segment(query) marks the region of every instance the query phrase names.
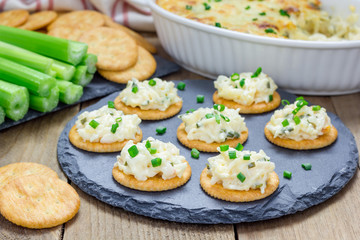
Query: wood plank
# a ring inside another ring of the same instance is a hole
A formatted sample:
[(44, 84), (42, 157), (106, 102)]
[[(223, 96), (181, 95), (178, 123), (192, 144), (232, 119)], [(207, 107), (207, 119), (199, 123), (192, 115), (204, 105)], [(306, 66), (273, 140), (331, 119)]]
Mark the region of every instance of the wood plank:
[[(54, 113), (48, 115), (8, 129), (0, 132), (0, 167), (15, 162), (34, 162), (43, 164), (51, 168), (56, 171), (61, 179), (66, 180), (66, 179), (59, 166), (56, 153), (58, 138), (67, 122), (77, 113), (79, 108), (77, 105), (58, 112)], [(62, 235), (62, 225), (50, 229), (38, 230), (32, 230), (17, 226), (11, 223), (1, 216), (0, 217), (0, 239), (61, 239)]]

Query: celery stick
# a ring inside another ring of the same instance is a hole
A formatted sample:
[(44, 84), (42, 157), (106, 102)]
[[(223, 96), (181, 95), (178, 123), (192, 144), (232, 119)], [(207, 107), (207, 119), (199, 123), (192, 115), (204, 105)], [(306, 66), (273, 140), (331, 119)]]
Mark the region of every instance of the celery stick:
[(88, 70), (88, 73), (94, 74), (96, 71), (97, 56), (93, 54), (88, 54), (90, 53), (86, 54), (84, 58), (80, 63), (80, 65), (84, 65), (88, 67), (87, 72)]
[(0, 25), (0, 41), (6, 42), (39, 54), (46, 56), (75, 65), (79, 64), (86, 54), (87, 50), (87, 44), (64, 39), (51, 36), (46, 34), (15, 28)]
[(72, 83), (67, 81), (57, 81), (57, 87), (58, 85), (60, 95), (59, 96), (60, 101), (67, 104), (72, 104), (78, 101), (81, 97), (83, 93), (83, 87)]
[(84, 78), (86, 76), (87, 70), (88, 69), (87, 66), (82, 65), (78, 65), (76, 68), (75, 73), (72, 79), (70, 80), (75, 84), (80, 85), (79, 83), (83, 77)]
[(47, 74), (52, 77), (55, 78), (57, 73), (56, 72), (56, 71), (50, 69), (48, 73)]
[(57, 86), (53, 88), (52, 88), (48, 97), (41, 97), (30, 94), (30, 108), (41, 112), (49, 112), (53, 110), (58, 104), (59, 100), (59, 90)]
[(5, 112), (3, 108), (1, 106), (0, 108), (0, 126), (5, 120)]
[[(84, 69), (78, 71), (82, 71), (77, 74), (79, 74), (77, 77), (76, 71), (74, 77), (71, 81), (72, 82), (75, 84), (85, 87), (87, 85), (91, 82), (93, 78), (93, 74), (91, 74), (85, 71), (84, 73)], [(85, 67), (86, 69), (86, 66), (78, 65), (77, 68), (82, 69), (79, 67)]]
[(62, 80), (69, 81), (71, 80), (75, 72), (75, 67), (69, 64), (55, 60), (51, 67), (51, 70), (56, 72), (56, 76), (55, 77)]
[(49, 58), (40, 55), (29, 51), (19, 47), (3, 42), (0, 41), (0, 57), (6, 58), (7, 59), (18, 63), (28, 67), (44, 73), (48, 73), (53, 62), (53, 60)]
[(83, 86), (83, 87), (89, 84), (92, 80), (94, 75), (89, 73), (86, 73), (85, 77), (81, 79), (81, 81), (77, 84), (82, 86)]
[(50, 89), (56, 86), (56, 80), (50, 76), (46, 74), (39, 72), (35, 70), (19, 64), (0, 57), (0, 78), (8, 82), (28, 88), (30, 93), (38, 96), (47, 97), (50, 93)]
[(0, 80), (0, 105), (5, 111), (6, 116), (11, 119), (16, 121), (24, 117), (24, 116), (27, 112), (29, 107), (29, 94), (28, 90), (24, 87), (20, 86)]

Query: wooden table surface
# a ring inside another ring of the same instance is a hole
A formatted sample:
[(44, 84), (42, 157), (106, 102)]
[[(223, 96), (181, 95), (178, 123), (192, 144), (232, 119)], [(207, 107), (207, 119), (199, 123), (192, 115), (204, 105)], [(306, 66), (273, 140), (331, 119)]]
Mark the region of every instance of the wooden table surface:
[[(360, 176), (358, 171), (351, 181), (335, 196), (323, 203), (301, 212), (276, 219), (251, 223), (243, 223), (231, 225), (206, 225), (184, 224), (153, 219), (135, 214), (103, 203), (83, 192), (73, 184), (72, 185), (80, 195), (81, 205), (79, 213), (70, 221), (60, 226), (43, 230), (32, 230), (16, 226), (0, 216), (0, 239), (97, 239), (230, 239), (350, 239), (359, 239), (360, 233)], [(57, 160), (56, 151), (58, 137), (68, 121), (83, 108), (95, 103), (98, 99), (73, 106), (0, 132), (0, 167), (15, 162), (36, 162), (49, 166), (57, 172), (61, 179), (66, 180), (66, 176), (62, 172)], [(360, 147), (360, 93), (348, 95), (331, 97), (305, 97), (313, 103), (321, 105), (338, 115), (355, 136), (358, 148)], [(199, 79), (204, 77), (183, 70), (166, 77), (167, 80), (184, 79)], [(160, 55), (169, 58), (162, 49), (156, 36), (152, 34), (147, 34), (146, 38), (158, 47)]]

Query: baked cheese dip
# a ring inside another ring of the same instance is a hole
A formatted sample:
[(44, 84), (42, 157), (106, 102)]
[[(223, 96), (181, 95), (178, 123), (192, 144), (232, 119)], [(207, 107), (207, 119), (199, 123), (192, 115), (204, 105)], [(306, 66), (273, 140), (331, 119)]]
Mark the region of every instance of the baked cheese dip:
[(350, 10), (351, 14), (346, 19), (332, 16), (327, 12), (321, 9), (321, 2), (318, 0), (266, 0), (259, 1), (251, 0), (215, 0), (211, 1), (197, 0), (157, 0), (157, 4), (163, 8), (173, 13), (192, 20), (217, 27), (246, 33), (279, 38), (319, 41), (360, 40), (360, 29), (357, 24), (358, 16), (355, 12), (354, 7), (350, 6)]
[(207, 166), (203, 171), (201, 175), (200, 182), (202, 187), (209, 195), (226, 201), (241, 202), (251, 201), (263, 198), (273, 193), (277, 188), (279, 184), (279, 180), (277, 174), (274, 172), (275, 166), (274, 162), (270, 162), (270, 156), (269, 158), (262, 149), (258, 152), (254, 151), (242, 151), (243, 147), (240, 143), (237, 147), (232, 148), (227, 145), (222, 145), (217, 149), (220, 154), (216, 156), (209, 158)]

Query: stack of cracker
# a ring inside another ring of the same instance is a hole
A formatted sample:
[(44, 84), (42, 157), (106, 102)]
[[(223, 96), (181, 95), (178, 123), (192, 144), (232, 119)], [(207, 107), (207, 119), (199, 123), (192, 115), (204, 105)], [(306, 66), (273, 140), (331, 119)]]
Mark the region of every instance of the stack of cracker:
[(5, 218), (13, 223), (24, 227), (37, 229), (48, 228), (63, 224), (73, 218), (80, 208), (80, 198), (74, 189), (67, 183), (59, 179), (55, 171), (43, 165), (35, 163), (25, 163), (18, 163), (10, 164), (0, 168), (0, 212)]

